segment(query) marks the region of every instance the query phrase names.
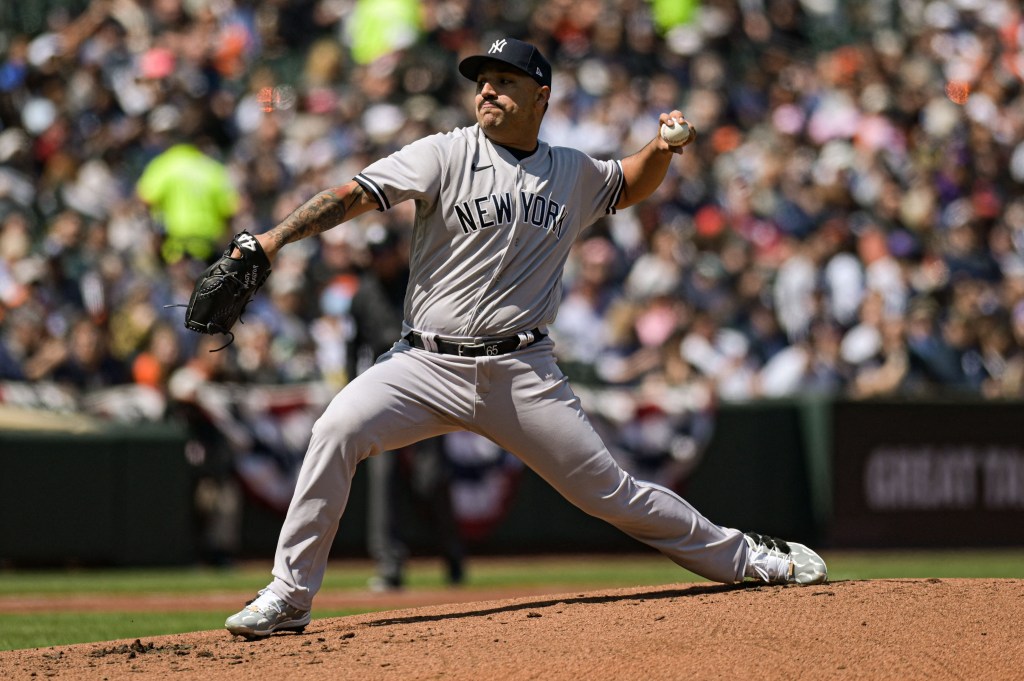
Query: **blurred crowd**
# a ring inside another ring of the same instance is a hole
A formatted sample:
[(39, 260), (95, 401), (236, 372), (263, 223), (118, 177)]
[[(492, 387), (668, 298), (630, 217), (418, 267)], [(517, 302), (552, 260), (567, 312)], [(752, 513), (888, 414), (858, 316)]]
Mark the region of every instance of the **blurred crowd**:
[[(343, 386), (358, 361), (351, 302), (376, 259), (404, 256), (413, 206), (369, 215), (284, 250), (228, 349), (210, 354), (223, 340), (190, 333), (181, 320), (196, 275), (240, 230), (265, 231), (320, 189), (350, 180), (363, 166), (419, 137), (473, 122), (471, 83), (457, 75), (458, 59), (503, 34), (539, 44), (557, 71), (541, 138), (604, 158), (628, 156), (654, 137), (658, 113), (680, 108), (700, 133), (653, 198), (594, 225), (575, 247), (565, 274), (563, 305), (552, 331), (562, 363), (581, 389), (626, 388), (636, 411), (648, 400), (664, 419), (687, 419), (716, 401), (799, 395), (1021, 397), (1024, 389), (1024, 20), (1011, 0), (504, 0), (92, 0), (13, 3), (0, 17), (0, 381), (50, 383), (81, 393), (127, 384), (186, 401), (200, 381)], [(613, 416), (622, 405), (612, 400), (594, 407)]]

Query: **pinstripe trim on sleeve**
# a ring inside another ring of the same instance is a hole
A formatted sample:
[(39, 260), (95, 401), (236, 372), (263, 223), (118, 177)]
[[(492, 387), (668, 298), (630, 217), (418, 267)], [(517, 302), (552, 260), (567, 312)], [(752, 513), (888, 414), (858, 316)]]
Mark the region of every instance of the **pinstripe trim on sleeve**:
[(624, 186), (624, 174), (620, 160), (616, 160), (615, 163), (618, 170), (617, 177), (617, 184), (607, 208), (606, 209), (606, 214), (616, 214), (616, 209), (615, 207), (621, 197)]
[(378, 210), (382, 212), (391, 208), (391, 206), (384, 192), (379, 185), (365, 175), (361, 173), (353, 178), (366, 190), (374, 196), (378, 204)]

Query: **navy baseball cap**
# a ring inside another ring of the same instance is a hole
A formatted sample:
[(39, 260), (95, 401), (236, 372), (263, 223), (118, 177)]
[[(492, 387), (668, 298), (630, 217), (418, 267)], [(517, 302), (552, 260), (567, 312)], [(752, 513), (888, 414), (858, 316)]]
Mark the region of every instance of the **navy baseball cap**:
[(491, 43), (486, 53), (470, 56), (461, 61), (458, 68), (461, 74), (471, 80), (476, 81), (477, 75), (485, 63), (489, 61), (497, 61), (510, 65), (527, 74), (541, 85), (551, 87), (552, 73), (550, 64), (536, 47), (528, 43), (512, 38), (499, 38)]

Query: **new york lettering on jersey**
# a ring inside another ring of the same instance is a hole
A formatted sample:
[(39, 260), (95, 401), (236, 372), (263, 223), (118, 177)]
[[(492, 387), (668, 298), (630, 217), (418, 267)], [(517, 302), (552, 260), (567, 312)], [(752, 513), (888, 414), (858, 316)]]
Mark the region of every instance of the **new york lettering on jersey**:
[(512, 225), (516, 220), (548, 232), (557, 239), (561, 239), (563, 226), (568, 212), (567, 207), (556, 201), (549, 195), (545, 196), (523, 190), (518, 192), (518, 202), (514, 197), (513, 191), (481, 196), (455, 204), (454, 211), (462, 230), (466, 234), (484, 229)]

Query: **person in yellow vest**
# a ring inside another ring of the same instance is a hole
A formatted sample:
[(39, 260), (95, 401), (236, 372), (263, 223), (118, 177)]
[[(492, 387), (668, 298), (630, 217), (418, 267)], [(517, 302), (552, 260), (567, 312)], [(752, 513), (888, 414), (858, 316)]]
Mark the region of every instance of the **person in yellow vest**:
[(228, 230), (230, 219), (239, 209), (239, 196), (224, 165), (189, 142), (181, 142), (171, 146), (148, 163), (136, 186), (137, 195), (148, 207), (165, 232), (162, 253), (165, 262), (174, 263), (186, 256), (202, 261), (207, 261), (219, 253), (222, 239)]

